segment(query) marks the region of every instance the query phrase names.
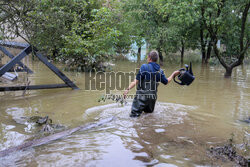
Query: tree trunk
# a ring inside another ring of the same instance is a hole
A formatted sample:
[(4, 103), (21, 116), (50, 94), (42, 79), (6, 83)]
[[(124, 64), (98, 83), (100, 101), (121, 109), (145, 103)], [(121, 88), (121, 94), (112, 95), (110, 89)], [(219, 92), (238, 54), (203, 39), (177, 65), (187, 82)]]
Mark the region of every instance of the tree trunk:
[[(238, 67), (236, 66), (242, 65), (244, 59), (244, 55), (249, 47), (250, 44), (248, 39), (246, 40), (246, 44), (244, 45), (245, 28), (248, 14), (248, 11), (250, 7), (250, 3), (247, 3), (245, 6), (241, 19), (241, 29), (239, 42), (240, 48), (240, 50), (237, 57), (239, 58), (231, 64), (227, 64), (224, 60), (220, 53), (220, 52), (216, 45), (218, 40), (217, 34), (218, 28), (216, 27), (207, 26), (205, 21), (203, 21), (206, 26), (207, 27), (209, 32), (212, 39), (213, 45), (213, 49), (216, 56), (220, 62), (222, 66), (226, 69), (225, 75), (223, 76), (227, 77), (231, 77), (233, 68)], [(218, 10), (218, 16), (220, 15), (221, 11), (220, 7)]]
[(162, 51), (161, 50), (157, 51), (159, 52), (159, 55), (160, 63), (159, 63), (162, 67), (163, 63), (163, 58)]
[(163, 58), (162, 51), (160, 47), (157, 48), (157, 49), (159, 56), (159, 63), (161, 67), (163, 64)]
[(138, 48), (137, 57), (137, 63), (140, 63), (141, 61), (141, 47)]
[(224, 75), (227, 79), (228, 78), (231, 77), (232, 73), (232, 69), (234, 68), (229, 67), (225, 69), (227, 70), (226, 71)]
[(163, 63), (163, 56), (161, 47), (163, 44), (162, 38), (161, 40), (160, 38), (159, 44), (157, 50), (159, 55), (159, 59), (160, 59), (159, 63), (162, 67)]
[(146, 41), (146, 55), (148, 55), (150, 50), (150, 46), (149, 42)]
[(90, 129), (93, 128), (100, 126), (109, 122), (110, 122), (115, 119), (115, 117), (111, 117), (109, 118), (103, 119), (95, 123), (90, 124), (86, 125), (82, 125), (75, 128), (69, 129), (61, 132), (55, 133), (51, 135), (39, 139), (35, 139), (31, 141), (27, 141), (27, 142), (17, 146), (9, 148), (2, 151), (0, 151), (0, 157), (3, 157), (11, 153), (29, 148), (31, 147), (38, 146), (60, 139), (64, 137), (66, 137), (78, 131), (85, 131)]
[(206, 55), (205, 64), (209, 64), (208, 63), (210, 59), (212, 48), (212, 42), (210, 39), (208, 46), (207, 52)]
[(159, 53), (160, 63), (161, 66), (163, 66), (163, 60), (162, 51), (160, 49)]
[(185, 48), (183, 40), (181, 42), (182, 46), (181, 47), (181, 65), (183, 65), (184, 61), (184, 54)]
[[(202, 58), (202, 64), (206, 63), (205, 62), (206, 54), (206, 45), (204, 39), (204, 24), (201, 20), (200, 22), (200, 42), (201, 46)], [(204, 18), (204, 14), (205, 10), (204, 7), (201, 7), (202, 21)]]
[(202, 60), (202, 64), (206, 63), (205, 62), (206, 56), (206, 47), (205, 49), (206, 43), (205, 45), (204, 38), (203, 27), (204, 26), (200, 25), (200, 42), (201, 46)]

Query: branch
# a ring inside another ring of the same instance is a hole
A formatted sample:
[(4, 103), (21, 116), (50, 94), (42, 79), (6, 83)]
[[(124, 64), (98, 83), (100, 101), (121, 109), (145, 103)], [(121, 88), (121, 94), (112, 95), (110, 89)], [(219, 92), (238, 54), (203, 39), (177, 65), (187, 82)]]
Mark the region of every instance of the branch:
[(0, 3), (0, 6), (5, 6), (9, 4), (6, 3)]
[(242, 17), (241, 33), (240, 38), (240, 50), (242, 51), (244, 46), (243, 42), (245, 30), (245, 26), (248, 14), (249, 6), (250, 8), (250, 3), (249, 3), (247, 4), (246, 4)]
[(102, 119), (95, 123), (91, 123), (89, 124), (83, 125), (73, 128), (56, 133), (50, 135), (45, 137), (39, 138), (41, 139), (36, 139), (29, 141), (26, 142), (17, 146), (12, 147), (4, 150), (0, 151), (0, 157), (3, 157), (11, 153), (25, 149), (37, 146), (43, 145), (48, 143), (68, 136), (78, 131), (85, 131), (90, 129), (99, 127), (100, 126), (108, 123), (114, 120), (116, 118), (114, 117), (109, 117), (111, 118)]
[(244, 41), (245, 27), (248, 14), (249, 6), (250, 8), (250, 3), (247, 3), (244, 9), (242, 17), (241, 31), (240, 38), (240, 52), (238, 56), (238, 60), (235, 62), (234, 62), (229, 66), (234, 67), (241, 65), (243, 62), (245, 53), (249, 47), (249, 39), (247, 39), (246, 45), (244, 48)]
[(244, 56), (246, 52), (250, 45), (250, 43), (248, 39), (246, 45), (244, 48), (239, 54), (239, 57), (237, 61), (232, 63), (230, 66), (233, 68), (242, 64), (244, 59)]
[[(212, 23), (210, 23), (209, 27), (206, 20), (204, 16), (205, 12), (204, 4), (202, 4), (201, 11), (202, 16), (202, 20), (203, 24), (210, 34), (211, 38), (214, 38), (215, 39), (216, 37), (215, 32), (214, 34), (213, 28), (211, 24)], [(211, 17), (210, 20), (211, 21)]]
[[(217, 19), (220, 15), (221, 13), (221, 10), (224, 6), (225, 0), (222, 0), (221, 3), (219, 1), (218, 3), (220, 3), (220, 4), (218, 4)], [(217, 35), (218, 28), (218, 24), (216, 20), (215, 21), (215, 32)]]
[(230, 67), (225, 63), (225, 62), (223, 58), (221, 57), (220, 52), (217, 47), (217, 45), (216, 45), (218, 40), (217, 39), (213, 42), (213, 46), (215, 54), (218, 59), (224, 68), (226, 68), (226, 69)]

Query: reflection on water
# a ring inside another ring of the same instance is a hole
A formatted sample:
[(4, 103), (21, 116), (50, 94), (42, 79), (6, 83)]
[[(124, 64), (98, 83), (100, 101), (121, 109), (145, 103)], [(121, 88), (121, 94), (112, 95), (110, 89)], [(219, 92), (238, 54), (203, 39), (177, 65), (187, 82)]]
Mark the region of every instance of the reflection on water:
[[(19, 117), (38, 115), (43, 116), (48, 115), (54, 123), (63, 125), (67, 127), (75, 127), (89, 122), (93, 122), (101, 118), (105, 118), (116, 115), (117, 119), (106, 125), (88, 131), (76, 133), (66, 138), (41, 146), (14, 153), (6, 157), (0, 159), (0, 166), (114, 166), (202, 166), (217, 165), (206, 154), (206, 150), (209, 146), (224, 143), (234, 132), (236, 143), (241, 144), (244, 139), (249, 141), (250, 135), (249, 124), (239, 121), (250, 117), (250, 67), (239, 68), (235, 70), (232, 78), (224, 79), (224, 69), (219, 67), (206, 67), (194, 66), (193, 70), (197, 79), (188, 87), (182, 87), (172, 82), (167, 86), (162, 85), (159, 87), (158, 100), (154, 114), (144, 114), (139, 118), (129, 118), (131, 102), (122, 107), (115, 103), (98, 103), (97, 101), (104, 92), (84, 90), (85, 77), (83, 73), (65, 72), (69, 77), (77, 83), (81, 90), (73, 91), (67, 88), (63, 89), (28, 91), (26, 95), (22, 97), (22, 92), (10, 92), (0, 93), (0, 150), (20, 144), (35, 135), (37, 129), (29, 124), (20, 124)], [(32, 67), (36, 73), (28, 77), (32, 84), (62, 83), (59, 79), (40, 63), (33, 62)], [(133, 71), (138, 65), (131, 63), (118, 62), (114, 69), (116, 71)], [(167, 65), (165, 73), (169, 75), (180, 67)], [(223, 166), (228, 163), (221, 162)]]

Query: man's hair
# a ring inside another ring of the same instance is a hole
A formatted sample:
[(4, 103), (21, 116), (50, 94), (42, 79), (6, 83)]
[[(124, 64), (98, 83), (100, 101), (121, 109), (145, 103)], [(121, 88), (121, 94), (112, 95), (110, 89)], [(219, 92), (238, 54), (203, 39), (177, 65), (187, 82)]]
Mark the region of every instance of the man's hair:
[(148, 56), (153, 62), (157, 62), (158, 60), (158, 58), (159, 56), (157, 51), (154, 50), (152, 51), (148, 54)]

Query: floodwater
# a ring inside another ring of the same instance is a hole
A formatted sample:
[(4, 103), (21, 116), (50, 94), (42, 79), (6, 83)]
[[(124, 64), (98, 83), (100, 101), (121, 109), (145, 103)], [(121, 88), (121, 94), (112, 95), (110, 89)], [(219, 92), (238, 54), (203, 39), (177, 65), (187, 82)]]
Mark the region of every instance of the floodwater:
[[(77, 132), (69, 136), (47, 144), (12, 153), (5, 157), (0, 158), (0, 166), (104, 166), (111, 167), (143, 166), (172, 167), (181, 166), (185, 167), (212, 166), (234, 166), (232, 162), (225, 162), (213, 159), (207, 155), (207, 148), (223, 144), (233, 135), (238, 148), (248, 157), (249, 152), (244, 152), (243, 143), (249, 142), (250, 134), (249, 124), (239, 121), (246, 119), (250, 116), (250, 68), (246, 66), (235, 69), (232, 78), (224, 78), (224, 69), (220, 67), (203, 67), (196, 65), (192, 68), (197, 79), (189, 86), (180, 86), (171, 81), (168, 86), (160, 85), (158, 92), (158, 103), (153, 114), (144, 114), (138, 118), (129, 118), (131, 101), (122, 106), (110, 100), (101, 103), (97, 101), (105, 91), (85, 91), (85, 73), (65, 72), (81, 89), (74, 91), (69, 88), (46, 90), (40, 90), (26, 91), (23, 96), (23, 91), (0, 93), (0, 151), (15, 146), (32, 139), (38, 132), (39, 128), (26, 123), (21, 125), (17, 119), (36, 115), (43, 116), (48, 115), (54, 123), (70, 128), (96, 121), (100, 119), (115, 116), (115, 120), (102, 126), (87, 131)], [(63, 83), (56, 76), (41, 63), (31, 61), (29, 66), (36, 72), (29, 76), (30, 85), (37, 84), (46, 84)], [(130, 62), (117, 62), (114, 71), (133, 72), (138, 65)], [(167, 76), (173, 71), (181, 67), (170, 65), (163, 67)], [(20, 74), (18, 83), (27, 80), (27, 74)], [(120, 90), (114, 93), (122, 93)], [(135, 93), (134, 89), (130, 93)]]

